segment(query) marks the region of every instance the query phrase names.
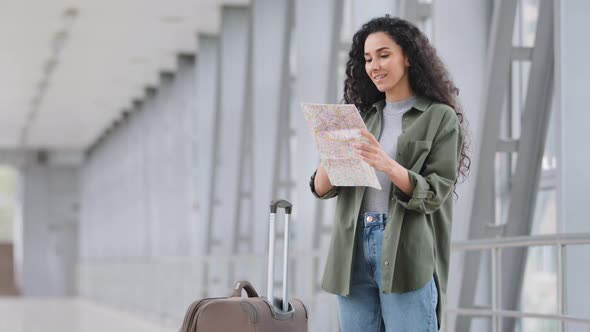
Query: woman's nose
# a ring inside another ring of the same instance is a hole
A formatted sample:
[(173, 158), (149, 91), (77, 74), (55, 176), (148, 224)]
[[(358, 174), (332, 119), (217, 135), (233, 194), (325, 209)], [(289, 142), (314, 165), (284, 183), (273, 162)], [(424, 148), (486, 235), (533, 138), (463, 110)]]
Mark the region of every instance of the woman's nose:
[(377, 59), (373, 59), (373, 61), (371, 61), (371, 69), (375, 70), (379, 68), (380, 66), (380, 64), (378, 60)]

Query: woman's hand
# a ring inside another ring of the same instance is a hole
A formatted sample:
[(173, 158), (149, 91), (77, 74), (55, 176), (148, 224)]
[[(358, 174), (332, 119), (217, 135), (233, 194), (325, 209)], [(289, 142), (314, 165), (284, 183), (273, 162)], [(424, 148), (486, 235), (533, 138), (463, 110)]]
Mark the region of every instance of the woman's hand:
[(361, 158), (363, 160), (376, 169), (387, 174), (389, 174), (395, 166), (399, 165), (396, 161), (391, 158), (382, 148), (377, 139), (368, 131), (363, 129), (360, 134), (369, 141), (367, 142), (358, 142), (354, 144), (355, 149)]
[(396, 186), (409, 196), (412, 195), (414, 187), (410, 180), (408, 170), (393, 159), (383, 150), (379, 142), (371, 133), (366, 130), (361, 130), (360, 134), (368, 140), (368, 142), (358, 142), (354, 144), (355, 149), (361, 158), (363, 160), (376, 169), (386, 174)]

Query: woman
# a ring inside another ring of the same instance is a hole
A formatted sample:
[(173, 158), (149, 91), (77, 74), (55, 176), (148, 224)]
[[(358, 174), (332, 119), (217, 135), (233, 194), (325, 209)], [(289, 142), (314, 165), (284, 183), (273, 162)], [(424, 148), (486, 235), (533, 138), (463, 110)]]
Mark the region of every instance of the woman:
[(334, 187), (321, 164), (310, 180), (311, 191), (318, 197), (324, 199), (338, 196), (332, 240), (322, 283), (324, 290), (337, 294), (342, 331), (437, 331), (440, 326), (442, 308), (444, 304), (449, 264), (449, 250), (453, 204), (453, 193), (458, 175), (465, 175), (469, 168), (470, 160), (466, 153), (465, 130), (462, 112), (456, 98), (458, 91), (441, 61), (425, 35), (414, 24), (388, 15), (368, 21), (354, 36), (347, 64), (344, 96), (345, 102), (356, 104), (369, 130), (361, 132), (365, 140), (356, 143), (355, 148), (360, 158), (375, 168), (382, 190), (364, 187)]

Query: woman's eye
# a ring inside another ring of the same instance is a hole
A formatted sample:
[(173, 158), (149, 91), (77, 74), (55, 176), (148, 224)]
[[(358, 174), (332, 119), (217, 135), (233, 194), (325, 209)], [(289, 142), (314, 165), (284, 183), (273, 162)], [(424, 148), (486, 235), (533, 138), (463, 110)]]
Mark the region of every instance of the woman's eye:
[(389, 56), (389, 54), (384, 54), (380, 56), (382, 57), (380, 58), (388, 58)]
[(366, 64), (367, 63), (371, 63), (372, 59), (365, 59)]

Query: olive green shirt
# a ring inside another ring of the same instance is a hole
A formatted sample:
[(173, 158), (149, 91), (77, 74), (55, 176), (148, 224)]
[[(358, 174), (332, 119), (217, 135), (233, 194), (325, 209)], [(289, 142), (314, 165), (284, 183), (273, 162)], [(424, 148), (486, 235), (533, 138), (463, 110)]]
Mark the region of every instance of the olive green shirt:
[[(402, 116), (402, 132), (398, 138), (396, 161), (409, 170), (409, 176), (414, 188), (411, 197), (392, 184), (388, 210), (388, 220), (384, 232), (381, 266), (382, 270), (382, 288), (384, 293), (403, 293), (421, 288), (434, 276), (439, 292), (438, 310), (439, 324), (445, 300), (449, 265), (451, 228), (453, 212), (453, 193), (462, 142), (460, 123), (453, 109), (446, 105), (433, 102), (423, 97), (418, 97), (415, 105)], [(335, 187), (319, 199), (338, 197), (332, 236), (321, 287), (329, 293), (345, 295), (349, 293), (356, 225), (365, 187)], [(370, 132), (379, 140), (382, 127), (382, 116), (385, 100), (374, 104), (370, 110), (361, 114)], [(314, 174), (310, 183), (313, 192), (317, 198), (313, 185)]]

